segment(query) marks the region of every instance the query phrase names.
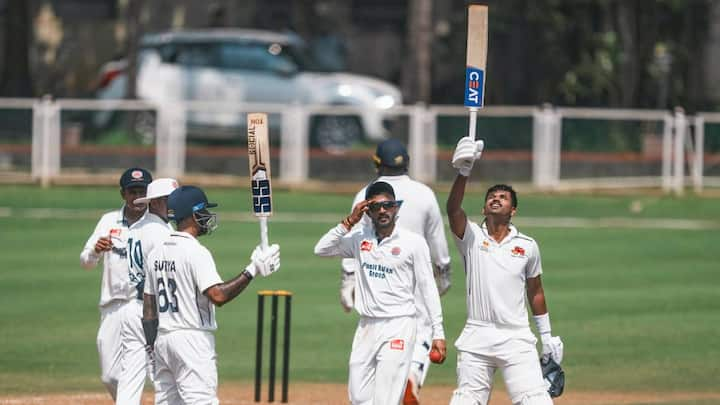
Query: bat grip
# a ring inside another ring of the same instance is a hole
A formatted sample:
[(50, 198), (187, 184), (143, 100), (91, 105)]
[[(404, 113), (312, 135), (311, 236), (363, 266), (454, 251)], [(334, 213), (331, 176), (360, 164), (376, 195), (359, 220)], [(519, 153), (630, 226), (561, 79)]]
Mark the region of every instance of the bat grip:
[(473, 139), (476, 139), (477, 118), (477, 114), (478, 110), (476, 107), (470, 107), (469, 110), (470, 114), (469, 115), (469, 132), (468, 136)]
[(261, 217), (259, 218), (260, 228), (260, 238), (261, 242), (260, 244), (263, 251), (267, 250), (269, 246), (268, 241), (268, 236), (267, 217)]

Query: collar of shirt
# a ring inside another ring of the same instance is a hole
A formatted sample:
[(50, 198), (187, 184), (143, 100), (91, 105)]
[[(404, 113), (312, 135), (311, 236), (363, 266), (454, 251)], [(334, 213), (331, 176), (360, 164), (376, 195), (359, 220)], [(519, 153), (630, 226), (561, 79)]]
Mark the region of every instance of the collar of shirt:
[(399, 228), (401, 228), (395, 224), (394, 228), (391, 234), (383, 239), (378, 241), (378, 235), (375, 230), (373, 226), (369, 227), (370, 231), (377, 242), (378, 246), (382, 244), (387, 243), (387, 241), (391, 241), (397, 239), (400, 235), (399, 236), (400, 232)]
[(509, 242), (517, 236), (519, 232), (515, 226), (511, 222), (509, 225), (509, 233), (502, 241), (498, 243), (489, 233), (487, 229), (487, 225), (486, 221), (483, 221), (480, 227), (484, 234), (487, 239), (499, 246)]
[(171, 236), (175, 236), (187, 238), (194, 240), (196, 240), (196, 238), (192, 235), (186, 232), (180, 231), (175, 231), (173, 232), (172, 232)]
[(387, 175), (378, 177), (375, 181), (389, 181), (405, 179), (409, 179), (409, 175), (405, 174), (404, 175), (388, 176)]

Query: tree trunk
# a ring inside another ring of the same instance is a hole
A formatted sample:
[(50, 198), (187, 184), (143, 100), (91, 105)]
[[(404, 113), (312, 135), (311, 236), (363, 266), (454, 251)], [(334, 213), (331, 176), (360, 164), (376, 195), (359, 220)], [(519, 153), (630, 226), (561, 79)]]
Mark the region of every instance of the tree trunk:
[(127, 99), (133, 99), (137, 98), (137, 88), (138, 52), (139, 44), (142, 33), (142, 27), (140, 19), (141, 12), (144, 0), (128, 0), (126, 13), (127, 35), (127, 77), (126, 90), (125, 94)]
[(638, 58), (636, 20), (636, 2), (621, 1), (617, 3), (617, 28), (622, 48), (622, 57), (620, 63), (619, 81), (620, 83), (620, 106), (626, 108), (633, 107), (636, 99), (636, 94), (638, 83)]
[(2, 77), (1, 95), (7, 97), (33, 97), (29, 66), (30, 34), (31, 21), (29, 13), (29, 6), (27, 0), (7, 0), (6, 5), (6, 17), (4, 37), (4, 56), (3, 60), (4, 70)]
[(410, 17), (407, 32), (408, 56), (403, 64), (402, 87), (405, 103), (411, 103), (422, 102), (428, 104), (430, 100), (432, 87), (431, 80), (431, 49), (433, 36), (432, 29), (432, 0), (409, 0), (409, 13)]

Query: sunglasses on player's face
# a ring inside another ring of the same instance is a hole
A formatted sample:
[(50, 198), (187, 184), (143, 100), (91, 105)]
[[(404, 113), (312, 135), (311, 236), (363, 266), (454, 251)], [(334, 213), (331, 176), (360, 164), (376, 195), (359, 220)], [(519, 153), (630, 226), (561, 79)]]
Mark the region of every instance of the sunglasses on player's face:
[(378, 212), (382, 208), (386, 210), (390, 210), (390, 209), (398, 207), (402, 204), (403, 200), (387, 200), (389, 201), (373, 202), (368, 205), (369, 211), (374, 212)]

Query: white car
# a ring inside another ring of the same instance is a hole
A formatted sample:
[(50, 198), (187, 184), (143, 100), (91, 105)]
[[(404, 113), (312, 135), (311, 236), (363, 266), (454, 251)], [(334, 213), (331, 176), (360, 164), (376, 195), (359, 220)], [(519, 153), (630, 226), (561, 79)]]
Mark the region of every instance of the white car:
[[(360, 114), (314, 116), (310, 121), (311, 142), (328, 150), (341, 151), (363, 138), (373, 141), (378, 141), (388, 136), (388, 123), (383, 111), (402, 104), (400, 90), (395, 86), (379, 79), (353, 74), (329, 71), (312, 60), (304, 42), (296, 34), (244, 29), (205, 29), (178, 31), (143, 36), (138, 59), (137, 98), (159, 103), (186, 100), (231, 103), (266, 103), (320, 105), (347, 105), (363, 107)], [(225, 139), (238, 136), (245, 124), (244, 114), (206, 111), (189, 111), (187, 121), (187, 137), (197, 139)], [(97, 97), (103, 99), (118, 99), (124, 97), (126, 87), (125, 60), (117, 60), (104, 65)], [(110, 118), (108, 114), (96, 115), (95, 124), (102, 126)]]

